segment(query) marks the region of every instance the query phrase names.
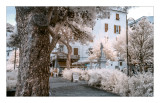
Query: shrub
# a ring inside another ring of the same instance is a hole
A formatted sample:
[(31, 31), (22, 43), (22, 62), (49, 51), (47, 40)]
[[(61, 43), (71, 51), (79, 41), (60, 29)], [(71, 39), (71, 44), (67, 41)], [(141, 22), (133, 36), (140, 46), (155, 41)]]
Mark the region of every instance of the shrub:
[(88, 80), (88, 84), (92, 86), (102, 86), (100, 85), (102, 77), (101, 76), (101, 72), (103, 72), (99, 70), (101, 69), (95, 69), (91, 70), (88, 70), (88, 76), (89, 76)]
[(12, 90), (16, 88), (17, 81), (18, 71), (19, 70), (13, 70), (11, 71), (6, 73), (6, 77), (7, 87), (7, 91), (10, 90)]
[(97, 70), (92, 70), (91, 72), (91, 69), (88, 73), (90, 78), (88, 84), (94, 86), (100, 86), (101, 89), (113, 92), (118, 94), (125, 95), (126, 95), (126, 94), (128, 90), (128, 76), (127, 78), (126, 74), (123, 73), (118, 70), (112, 69), (95, 69)]
[(76, 69), (72, 69), (68, 70), (66, 68), (63, 72), (63, 77), (69, 80), (71, 80), (73, 71), (74, 72), (79, 73), (80, 75), (81, 80), (86, 80), (90, 86), (94, 86), (104, 90), (112, 92), (118, 94), (122, 96), (153, 96), (153, 75), (151, 72), (147, 72), (139, 73), (138, 74), (131, 77), (129, 77), (124, 73), (118, 70), (114, 69), (97, 69), (83, 70), (75, 68)]
[(153, 79), (153, 74), (150, 72), (142, 72), (144, 73), (139, 73), (136, 75), (131, 77), (128, 82), (129, 82), (129, 88), (130, 94), (128, 95), (133, 96), (153, 96), (153, 84), (154, 86)]
[(72, 79), (72, 74), (74, 73), (78, 73), (81, 77), (81, 74), (84, 72), (82, 70), (77, 68), (69, 69), (65, 68), (62, 72), (63, 78), (70, 80)]

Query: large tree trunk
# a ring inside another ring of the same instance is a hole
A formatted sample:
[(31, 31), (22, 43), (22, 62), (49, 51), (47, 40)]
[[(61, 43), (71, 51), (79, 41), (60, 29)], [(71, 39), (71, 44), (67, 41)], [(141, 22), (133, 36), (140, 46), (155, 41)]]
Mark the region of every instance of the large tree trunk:
[(60, 39), (60, 43), (61, 42), (65, 45), (66, 45), (68, 51), (66, 63), (67, 69), (70, 69), (71, 64), (71, 60), (72, 48), (69, 44), (69, 42), (66, 43), (64, 40)]
[[(141, 48), (140, 53), (140, 70), (141, 74), (143, 70), (143, 62), (144, 64), (143, 59), (142, 50)], [(142, 48), (142, 46), (140, 47)]]
[(70, 45), (67, 45), (68, 52), (66, 64), (67, 65), (67, 69), (70, 69), (71, 64), (71, 60), (72, 48)]
[(30, 8), (24, 7), (16, 7), (16, 17), (18, 34), (21, 40), (20, 51), (20, 60), (18, 74), (18, 81), (16, 91), (16, 96), (48, 96), (49, 94), (49, 73), (50, 55), (50, 40), (48, 30), (46, 25), (45, 24), (45, 18), (42, 18), (45, 10), (43, 10), (47, 8), (36, 8), (28, 7)]

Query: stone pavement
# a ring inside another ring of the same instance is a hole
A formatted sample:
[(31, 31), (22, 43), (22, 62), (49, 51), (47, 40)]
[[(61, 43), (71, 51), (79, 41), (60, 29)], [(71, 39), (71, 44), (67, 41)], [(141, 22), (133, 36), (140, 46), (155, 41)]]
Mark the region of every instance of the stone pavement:
[(89, 97), (93, 96), (97, 97), (108, 96), (106, 97), (111, 96), (118, 96), (118, 95), (107, 92), (93, 87), (88, 86), (87, 82), (85, 81), (80, 81), (75, 83), (68, 80), (64, 79), (61, 77), (50, 77), (50, 96), (63, 97), (75, 97), (79, 96), (80, 97), (84, 97), (88, 96)]

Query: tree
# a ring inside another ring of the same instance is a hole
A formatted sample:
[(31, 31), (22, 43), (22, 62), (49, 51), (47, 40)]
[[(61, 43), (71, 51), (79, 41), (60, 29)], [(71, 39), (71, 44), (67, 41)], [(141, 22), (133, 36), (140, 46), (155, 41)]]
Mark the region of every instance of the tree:
[[(80, 37), (85, 38), (82, 33), (81, 28), (76, 27), (74, 24), (90, 27), (92, 28), (94, 26), (96, 17), (97, 18), (105, 18), (107, 15), (107, 9), (110, 7), (16, 7), (16, 17), (18, 36), (20, 39), (20, 48), (19, 46), (20, 54), (20, 60), (18, 74), (18, 82), (16, 90), (16, 96), (48, 96), (49, 94), (49, 74), (50, 54), (58, 41), (61, 37), (62, 36), (58, 33), (54, 33), (54, 27), (58, 24), (68, 25), (71, 29), (75, 36), (78, 38)], [(50, 41), (50, 34), (52, 38), (52, 39), (51, 43)]]
[[(129, 41), (128, 45), (129, 55), (129, 62), (132, 64), (138, 63), (140, 67), (140, 72), (142, 72), (144, 65), (148, 62), (153, 63), (153, 24), (150, 23), (147, 19), (148, 18), (143, 18), (136, 24), (135, 24), (133, 28), (129, 28)], [(123, 34), (118, 38), (117, 42), (114, 43), (113, 47), (116, 51), (120, 53), (123, 58), (126, 58), (126, 48), (125, 35)]]
[(153, 63), (153, 33), (154, 29), (153, 28), (153, 24), (148, 21), (147, 18), (143, 18), (134, 26), (133, 30), (129, 32), (130, 36), (129, 45), (129, 50), (130, 58), (132, 62), (137, 62), (139, 64), (140, 68), (140, 72), (142, 72), (144, 68), (144, 64), (145, 66), (147, 62)]
[[(118, 37), (117, 35), (117, 40), (115, 41), (116, 40), (112, 41), (110, 42), (112, 42), (112, 46), (115, 51), (115, 53), (116, 51), (118, 55), (116, 56), (124, 59), (128, 58), (127, 57), (126, 52), (127, 54), (126, 47), (126, 34), (124, 30), (122, 29), (121, 33)], [(130, 30), (130, 29), (129, 28), (129, 30)], [(130, 38), (130, 37), (129, 36), (129, 38)]]

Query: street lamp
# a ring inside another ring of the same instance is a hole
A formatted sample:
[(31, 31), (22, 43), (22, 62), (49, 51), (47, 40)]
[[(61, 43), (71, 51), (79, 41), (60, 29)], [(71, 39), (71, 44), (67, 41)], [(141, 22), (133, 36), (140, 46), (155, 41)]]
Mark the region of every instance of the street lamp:
[(127, 20), (127, 14), (126, 17), (126, 39), (127, 49), (126, 47), (127, 51), (127, 75), (129, 76), (130, 75), (129, 70), (130, 70), (129, 65), (128, 50), (128, 20), (134, 20), (134, 24), (135, 22), (136, 21), (132, 18), (128, 18)]

